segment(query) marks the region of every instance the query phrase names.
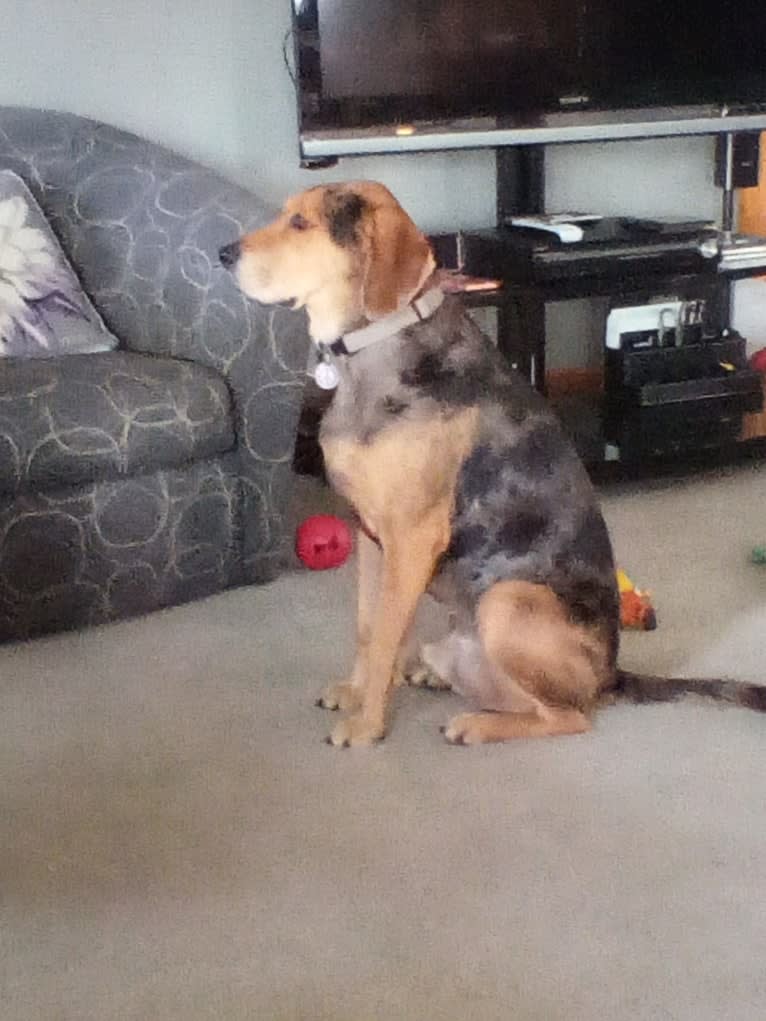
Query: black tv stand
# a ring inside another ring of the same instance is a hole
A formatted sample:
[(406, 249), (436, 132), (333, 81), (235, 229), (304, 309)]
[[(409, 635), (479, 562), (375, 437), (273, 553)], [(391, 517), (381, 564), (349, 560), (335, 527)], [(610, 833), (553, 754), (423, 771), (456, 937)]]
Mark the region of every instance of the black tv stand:
[[(766, 246), (760, 264), (756, 258), (721, 267), (720, 244), (737, 240), (730, 232), (732, 174), (725, 178), (723, 209), (727, 232), (702, 223), (673, 224), (630, 217), (604, 218), (585, 228), (583, 241), (567, 245), (551, 235), (506, 226), (510, 216), (544, 212), (544, 146), (531, 146), (497, 150), (497, 228), (433, 238), (442, 265), (457, 267), (467, 275), (500, 279), (502, 286), (496, 291), (466, 294), (469, 305), (494, 305), (497, 309), (497, 344), (515, 368), (527, 375), (542, 392), (547, 389), (545, 308), (549, 302), (580, 298), (605, 298), (609, 308), (648, 305), (669, 300), (682, 303), (701, 302), (706, 311), (705, 340), (725, 337), (730, 326), (731, 281), (766, 272)], [(660, 469), (661, 451), (646, 451), (646, 458), (627, 448), (615, 450), (604, 430), (604, 394), (578, 405), (571, 419), (580, 451), (594, 470), (642, 471), (646, 459)], [(713, 438), (695, 450), (693, 444), (667, 451), (671, 464), (720, 454), (733, 428), (721, 429), (720, 445)], [(753, 411), (761, 396), (751, 387), (741, 411)], [(567, 408), (559, 408), (566, 423)], [(736, 443), (737, 453), (748, 446)]]
[(545, 145), (527, 145), (522, 146), (498, 148), (495, 152), (496, 172), (496, 224), (503, 225), (511, 216), (541, 213), (545, 211)]
[(498, 279), (503, 284), (494, 294), (467, 295), (468, 304), (494, 304), (498, 311), (498, 346), (517, 369), (527, 375), (541, 391), (545, 390), (546, 362), (545, 308), (548, 302), (593, 297), (609, 298), (611, 304), (639, 305), (674, 293), (683, 301), (704, 300), (711, 313), (710, 330), (720, 332), (728, 323), (730, 275), (718, 273), (714, 261), (700, 253), (700, 243), (717, 235), (714, 231), (688, 232), (685, 224), (679, 233), (668, 230), (647, 230), (638, 222), (623, 218), (606, 218), (588, 227), (582, 243), (565, 244), (542, 232), (506, 227), (431, 237), (441, 265), (456, 268), (469, 276)]

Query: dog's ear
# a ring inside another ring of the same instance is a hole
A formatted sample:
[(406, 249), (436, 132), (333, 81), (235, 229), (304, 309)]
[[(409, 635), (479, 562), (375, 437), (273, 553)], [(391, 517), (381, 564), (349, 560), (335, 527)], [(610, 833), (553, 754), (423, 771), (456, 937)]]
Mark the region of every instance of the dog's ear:
[(366, 265), (364, 273), (362, 301), (366, 316), (373, 320), (397, 310), (403, 298), (413, 293), (436, 265), (429, 243), (400, 206), (393, 201), (373, 207), (365, 219), (364, 228)]

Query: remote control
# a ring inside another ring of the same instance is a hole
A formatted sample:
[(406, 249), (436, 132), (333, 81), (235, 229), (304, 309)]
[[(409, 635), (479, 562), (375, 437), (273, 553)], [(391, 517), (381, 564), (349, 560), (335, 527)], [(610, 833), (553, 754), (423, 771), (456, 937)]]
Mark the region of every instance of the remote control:
[(555, 221), (547, 218), (531, 216), (529, 217), (512, 217), (510, 221), (511, 225), (528, 229), (538, 230), (554, 234), (564, 243), (572, 243), (582, 240), (584, 233), (582, 227), (570, 222), (559, 222), (557, 217)]

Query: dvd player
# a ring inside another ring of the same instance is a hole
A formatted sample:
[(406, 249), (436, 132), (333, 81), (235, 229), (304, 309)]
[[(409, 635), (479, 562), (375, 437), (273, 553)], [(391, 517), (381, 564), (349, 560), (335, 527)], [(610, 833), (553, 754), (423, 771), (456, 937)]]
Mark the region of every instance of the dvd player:
[(717, 229), (707, 221), (668, 221), (646, 220), (630, 217), (605, 217), (578, 222), (582, 238), (563, 241), (549, 230), (522, 225), (512, 225), (490, 230), (464, 232), (460, 238), (464, 272), (478, 276), (500, 276), (509, 281), (533, 280), (539, 282), (587, 276), (604, 278), (621, 277), (634, 270), (645, 274), (699, 272), (716, 268), (719, 248)]

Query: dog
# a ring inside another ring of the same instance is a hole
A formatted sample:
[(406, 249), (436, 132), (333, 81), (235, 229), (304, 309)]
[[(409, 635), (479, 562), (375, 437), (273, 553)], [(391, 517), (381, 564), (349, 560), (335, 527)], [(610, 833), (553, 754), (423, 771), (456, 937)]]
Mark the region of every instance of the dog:
[(463, 693), (476, 708), (453, 717), (443, 730), (448, 743), (470, 745), (518, 738), (582, 733), (590, 728), (592, 712), (607, 696), (621, 694), (637, 701), (673, 699), (690, 691), (766, 711), (766, 688), (726, 681), (664, 680), (618, 670), (619, 600), (610, 538), (591, 482), (569, 439), (541, 395), (511, 367), (469, 317), (458, 296), (443, 293), (430, 244), (390, 192), (380, 184), (362, 181), (315, 187), (289, 199), (274, 222), (220, 249), (219, 257), (245, 295), (261, 303), (305, 308), (327, 386), (337, 385), (319, 434), (329, 480), (359, 515), (357, 652), (349, 680), (329, 686), (316, 704), (347, 711), (327, 740), (337, 747), (372, 745), (386, 735), (390, 692), (401, 670), (406, 641), (420, 597), (428, 590), (449, 603), (451, 628), (445, 640), (424, 649), (419, 679)]

